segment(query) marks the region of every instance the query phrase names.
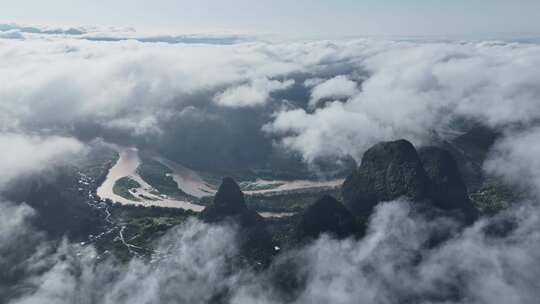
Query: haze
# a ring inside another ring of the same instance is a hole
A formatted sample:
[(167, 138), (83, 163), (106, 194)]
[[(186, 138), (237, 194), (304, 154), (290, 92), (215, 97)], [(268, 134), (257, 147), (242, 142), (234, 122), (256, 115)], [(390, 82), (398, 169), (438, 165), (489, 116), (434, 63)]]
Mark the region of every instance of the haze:
[(312, 0), (299, 0), (295, 1), (275, 0), (250, 1), (246, 0), (216, 1), (207, 0), (197, 1), (188, 1), (158, 0), (150, 2), (140, 0), (98, 1), (68, 0), (38, 1), (27, 0), (11, 1), (1, 0), (0, 20), (30, 23), (41, 23), (62, 25), (83, 24), (95, 25), (128, 26), (142, 30), (183, 32), (199, 30), (227, 30), (274, 33), (285, 35), (313, 35), (334, 37), (348, 35), (430, 35), (487, 36), (509, 34), (534, 34), (540, 32), (540, 2), (535, 0), (506, 1), (502, 0), (458, 0), (454, 1), (432, 0), (408, 0), (404, 1), (392, 0), (340, 0), (334, 1)]

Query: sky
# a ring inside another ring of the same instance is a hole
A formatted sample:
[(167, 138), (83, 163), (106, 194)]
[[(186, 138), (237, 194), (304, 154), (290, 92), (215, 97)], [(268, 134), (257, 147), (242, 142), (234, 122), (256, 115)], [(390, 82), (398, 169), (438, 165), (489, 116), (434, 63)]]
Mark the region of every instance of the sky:
[(502, 34), (540, 34), (540, 1), (534, 0), (455, 0), (451, 1), (439, 0), (303, 0), (290, 1), (282, 0), (230, 0), (226, 1), (206, 0), (155, 0), (150, 2), (142, 0), (118, 0), (114, 1), (100, 0), (91, 1), (75, 0), (52, 0), (48, 1), (32, 0), (0, 0), (0, 20), (5, 22), (55, 24), (60, 25), (101, 25), (134, 27), (138, 30), (179, 32), (223, 30), (258, 32), (291, 35), (316, 35), (333, 37), (355, 35), (453, 35), (482, 36)]

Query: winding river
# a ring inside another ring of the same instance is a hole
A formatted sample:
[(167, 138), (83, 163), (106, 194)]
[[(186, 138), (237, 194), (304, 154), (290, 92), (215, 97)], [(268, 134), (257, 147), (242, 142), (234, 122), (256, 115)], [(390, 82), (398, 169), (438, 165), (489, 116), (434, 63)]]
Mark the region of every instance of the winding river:
[[(102, 199), (109, 199), (113, 201), (128, 205), (140, 205), (148, 207), (155, 206), (159, 207), (178, 208), (199, 212), (203, 210), (204, 206), (199, 205), (186, 201), (177, 200), (162, 196), (158, 196), (152, 193), (153, 187), (144, 181), (137, 172), (137, 169), (140, 164), (140, 160), (137, 148), (129, 148), (113, 146), (115, 150), (119, 153), (119, 158), (116, 164), (110, 170), (104, 182), (97, 190), (97, 195)], [(151, 199), (137, 201), (129, 200), (114, 193), (113, 189), (116, 182), (123, 177), (129, 177), (139, 183), (141, 187), (135, 190), (137, 195), (142, 195)]]
[[(110, 145), (119, 153), (119, 158), (117, 162), (110, 170), (105, 180), (97, 190), (97, 195), (102, 199), (109, 199), (115, 202), (128, 205), (140, 205), (148, 207), (155, 206), (159, 207), (178, 208), (199, 212), (203, 210), (204, 206), (195, 204), (188, 201), (178, 200), (162, 195), (156, 195), (153, 187), (144, 181), (138, 173), (137, 169), (141, 162), (136, 148), (123, 147), (115, 145)], [(179, 189), (192, 196), (198, 198), (215, 194), (216, 187), (206, 182), (197, 172), (179, 164), (161, 157), (154, 158), (172, 171), (171, 176), (178, 185)], [(339, 185), (344, 181), (341, 179), (336, 180), (324, 181), (311, 181), (307, 180), (289, 181), (275, 181), (259, 180), (250, 183), (257, 190), (243, 191), (247, 194), (264, 194), (277, 193), (285, 191), (298, 190), (310, 188), (334, 187)], [(129, 200), (114, 193), (113, 189), (116, 182), (123, 177), (129, 177), (142, 185), (131, 193), (138, 198), (142, 196), (148, 198), (140, 201)], [(290, 213), (282, 213), (260, 212), (263, 217), (280, 217), (293, 215)]]

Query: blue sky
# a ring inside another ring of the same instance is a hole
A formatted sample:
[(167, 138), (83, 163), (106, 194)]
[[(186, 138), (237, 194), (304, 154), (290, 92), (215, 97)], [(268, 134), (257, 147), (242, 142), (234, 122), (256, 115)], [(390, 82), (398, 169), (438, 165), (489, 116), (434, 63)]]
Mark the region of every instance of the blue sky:
[(268, 32), (283, 34), (301, 35), (305, 34), (333, 36), (354, 35), (488, 35), (503, 33), (540, 33), (540, 0), (534, 0), (430, 0), (336, 0), (332, 1), (316, 0), (256, 0), (195, 0), (156, 0), (152, 1), (136, 0), (48, 0), (20, 0), (14, 1), (0, 0), (0, 20), (24, 23), (41, 23), (61, 25), (97, 25), (130, 26), (142, 30), (158, 30), (181, 31), (226, 29)]

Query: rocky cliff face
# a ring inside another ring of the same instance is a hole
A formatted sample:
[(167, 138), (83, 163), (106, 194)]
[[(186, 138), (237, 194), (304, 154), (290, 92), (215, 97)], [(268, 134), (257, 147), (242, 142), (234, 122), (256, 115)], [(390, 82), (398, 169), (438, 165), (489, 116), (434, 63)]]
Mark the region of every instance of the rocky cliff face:
[(327, 233), (338, 238), (344, 238), (359, 232), (354, 217), (348, 209), (341, 203), (331, 196), (326, 195), (307, 208), (301, 217), (298, 225), (296, 229), (297, 238), (301, 240), (314, 239), (323, 233)]
[(213, 203), (203, 210), (201, 215), (204, 220), (210, 222), (217, 222), (223, 220), (228, 217), (239, 216), (247, 216), (260, 217), (255, 213), (250, 211), (246, 206), (244, 196), (237, 183), (230, 177), (223, 178), (223, 180), (214, 198)]
[(417, 152), (412, 144), (405, 140), (399, 140), (397, 141), (380, 143), (374, 146), (365, 152), (360, 167), (345, 180), (342, 191), (344, 201), (354, 214), (361, 216), (369, 216), (376, 204), (381, 201), (388, 201), (404, 196), (416, 201), (425, 199), (428, 192), (429, 179), (423, 167)]
[(238, 185), (231, 177), (224, 178), (215, 196), (212, 204), (205, 208), (201, 214), (201, 219), (210, 223), (217, 223), (230, 222), (239, 226), (239, 242), (242, 254), (249, 260), (258, 264), (268, 265), (274, 252), (274, 246), (271, 235), (268, 232), (263, 218), (256, 212), (247, 208), (243, 194)]
[(456, 162), (450, 153), (443, 149), (436, 147), (427, 147), (419, 150), (419, 155), (430, 181), (429, 194), (434, 200), (435, 205), (440, 208), (445, 210), (463, 207), (462, 204), (468, 203), (468, 195), (466, 186), (463, 180)]
[(424, 148), (418, 153), (412, 144), (404, 139), (391, 142), (382, 142), (369, 149), (364, 155), (360, 167), (347, 178), (343, 185), (342, 192), (345, 204), (349, 207), (356, 216), (368, 217), (378, 202), (393, 200), (403, 196), (415, 202), (424, 202), (439, 209), (447, 211), (458, 211), (464, 213), (466, 218), (470, 219), (476, 217), (476, 211), (467, 196), (467, 190), (455, 161), (451, 154), (442, 149), (433, 147)]
[(487, 157), (489, 149), (491, 148), (497, 139), (501, 137), (501, 132), (479, 125), (475, 126), (465, 133), (449, 141), (444, 141), (439, 144), (440, 146), (451, 153), (458, 165), (464, 181), (469, 191), (476, 191), (481, 188), (485, 178), (482, 168), (483, 164)]

